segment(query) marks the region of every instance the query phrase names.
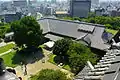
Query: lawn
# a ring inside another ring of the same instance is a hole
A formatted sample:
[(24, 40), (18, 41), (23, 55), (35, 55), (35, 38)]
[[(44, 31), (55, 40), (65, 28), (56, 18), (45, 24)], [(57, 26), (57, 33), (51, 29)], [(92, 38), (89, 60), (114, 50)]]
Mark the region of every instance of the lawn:
[[(49, 57), (49, 61), (48, 59), (49, 62), (54, 64), (57, 65), (57, 63), (55, 63), (54, 58), (57, 56), (53, 54), (52, 53)], [(71, 71), (71, 69), (69, 65), (68, 64), (64, 64), (63, 67), (65, 69)]]
[(9, 50), (10, 49), (11, 49), (16, 45), (12, 43), (1, 47), (0, 48), (0, 54)]
[(114, 35), (118, 32), (118, 30), (108, 29), (106, 29), (106, 32), (111, 33)]
[(54, 60), (54, 57), (57, 55), (52, 54), (49, 56), (49, 60), (47, 60), (51, 63), (56, 64)]
[(11, 67), (16, 67), (17, 65), (18, 64), (13, 64), (13, 59), (12, 59), (16, 53), (14, 50), (13, 52), (11, 52), (5, 55), (1, 56), (1, 58), (3, 58), (5, 65)]
[(71, 71), (71, 69), (69, 65), (64, 65), (63, 68), (67, 70)]

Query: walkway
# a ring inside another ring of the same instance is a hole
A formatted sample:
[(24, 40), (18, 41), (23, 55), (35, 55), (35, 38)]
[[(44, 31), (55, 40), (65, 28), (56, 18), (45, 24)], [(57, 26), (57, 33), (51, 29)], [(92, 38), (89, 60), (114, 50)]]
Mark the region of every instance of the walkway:
[(11, 43), (15, 44), (15, 42), (11, 42), (5, 43), (6, 42), (1, 42), (0, 45), (0, 47), (7, 45), (7, 44), (11, 44)]
[(2, 56), (11, 52), (12, 50), (13, 49), (9, 49), (9, 50), (5, 52), (0, 54), (0, 56)]
[[(8, 43), (2, 42), (1, 44), (0, 42), (0, 47), (5, 46), (8, 44), (16, 44), (14, 42), (10, 42)], [(0, 56), (2, 56), (11, 52), (12, 50), (13, 52), (13, 49), (9, 49), (9, 50), (0, 54)]]
[(47, 61), (48, 60), (48, 56), (49, 52), (45, 50), (44, 51), (45, 55), (44, 53), (45, 57), (43, 58), (46, 60), (45, 63), (42, 63), (42, 59), (38, 61), (37, 61), (34, 63), (28, 64), (26, 65), (27, 69), (27, 75), (25, 76), (23, 75), (23, 71), (22, 66), (17, 66), (15, 69), (17, 73), (17, 75), (22, 77), (23, 79), (24, 80), (28, 80), (28, 78), (32, 75), (34, 75), (40, 71), (40, 70), (45, 69), (55, 69), (53, 70), (59, 69), (64, 72), (69, 74), (70, 77), (72, 75), (71, 72), (68, 71), (63, 69), (62, 68), (55, 65)]
[(25, 69), (22, 69), (22, 66), (17, 66), (15, 69), (17, 73), (17, 75), (22, 77), (23, 79), (24, 80), (28, 80), (29, 76), (34, 75), (40, 71), (40, 70), (45, 69), (61, 69), (59, 67), (48, 62), (42, 63), (42, 61), (40, 60), (34, 63), (30, 64), (28, 64), (26, 65), (27, 69), (27, 74), (28, 75), (24, 76), (24, 71), (23, 70)]

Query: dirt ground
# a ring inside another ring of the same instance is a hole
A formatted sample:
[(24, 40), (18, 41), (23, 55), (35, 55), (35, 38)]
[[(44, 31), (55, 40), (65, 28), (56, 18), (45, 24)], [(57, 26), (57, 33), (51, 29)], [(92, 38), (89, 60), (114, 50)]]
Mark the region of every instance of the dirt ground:
[(64, 72), (68, 74), (68, 76), (74, 75), (72, 73), (64, 69), (62, 69), (62, 68), (55, 65), (47, 61), (49, 59), (48, 55), (49, 57), (50, 51), (48, 51), (44, 49), (43, 48), (44, 55), (45, 56), (41, 59), (33, 63), (30, 63), (26, 65), (27, 75), (24, 75), (24, 67), (22, 66), (18, 66), (15, 68), (16, 72), (19, 77), (22, 77), (23, 80), (30, 80), (28, 78), (32, 75), (34, 75), (38, 72), (43, 69), (55, 69), (53, 70), (59, 69)]

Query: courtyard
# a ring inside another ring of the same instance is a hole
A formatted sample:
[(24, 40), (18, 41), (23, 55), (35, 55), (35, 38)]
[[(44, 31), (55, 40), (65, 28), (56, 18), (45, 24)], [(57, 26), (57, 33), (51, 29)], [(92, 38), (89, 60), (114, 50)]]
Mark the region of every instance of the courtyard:
[[(16, 45), (14, 44), (15, 45), (11, 44), (7, 44), (4, 46), (0, 47), (0, 49), (4, 48), (8, 48), (3, 50), (6, 50), (6, 51), (3, 51), (3, 53), (0, 54), (2, 54), (5, 52), (7, 52), (10, 48), (13, 51), (11, 51), (6, 54), (0, 56), (0, 57), (4, 59), (4, 64), (5, 62), (6, 67), (11, 67), (15, 69), (17, 74), (17, 76), (24, 78), (22, 79), (24, 80), (28, 80), (31, 76), (36, 74), (43, 69), (52, 69), (56, 70), (58, 69), (66, 73), (66, 75), (67, 73), (69, 77), (73, 77), (74, 74), (69, 71), (64, 69), (61, 67), (54, 64), (49, 61), (51, 57), (51, 55), (54, 55), (50, 53), (52, 52), (50, 51), (49, 51), (43, 48), (43, 44), (42, 46), (40, 46), (42, 50), (39, 51), (35, 53), (32, 53), (30, 56), (26, 55), (28, 56), (21, 54), (23, 53), (18, 53), (15, 49), (14, 51), (12, 48)], [(28, 74), (24, 75), (24, 69), (25, 71), (24, 66), (25, 65), (26, 65), (26, 69), (27, 73)], [(26, 64), (21, 64), (22, 61), (26, 62), (24, 63)], [(13, 46), (11, 48), (11, 45)], [(10, 47), (8, 47), (9, 45)]]

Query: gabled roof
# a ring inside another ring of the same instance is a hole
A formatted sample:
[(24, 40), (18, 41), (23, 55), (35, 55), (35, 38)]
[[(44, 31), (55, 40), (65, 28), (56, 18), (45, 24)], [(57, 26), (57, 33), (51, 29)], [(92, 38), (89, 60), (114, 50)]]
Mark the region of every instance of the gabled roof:
[[(67, 37), (72, 38), (77, 40), (79, 39), (80, 41), (80, 39), (84, 40), (84, 38), (88, 39), (88, 37), (90, 42), (91, 40), (91, 47), (96, 48), (102, 50), (103, 50), (109, 47), (109, 45), (104, 44), (104, 41), (102, 39), (102, 35), (105, 29), (106, 28), (102, 25), (87, 23), (83, 22), (79, 22), (69, 21), (56, 19), (50, 18), (45, 18), (38, 20), (38, 21), (41, 26), (43, 30), (44, 35), (45, 34), (50, 33), (57, 35), (61, 37)], [(82, 30), (77, 30), (80, 29)]]
[(83, 36), (87, 35), (87, 33), (78, 31), (79, 24), (74, 23), (70, 22), (63, 21), (55, 19), (47, 18), (48, 19), (43, 19), (39, 20), (39, 22), (41, 26), (43, 29), (43, 33), (51, 32), (62, 35), (65, 35), (72, 38), (76, 38), (75, 39), (81, 36)]

